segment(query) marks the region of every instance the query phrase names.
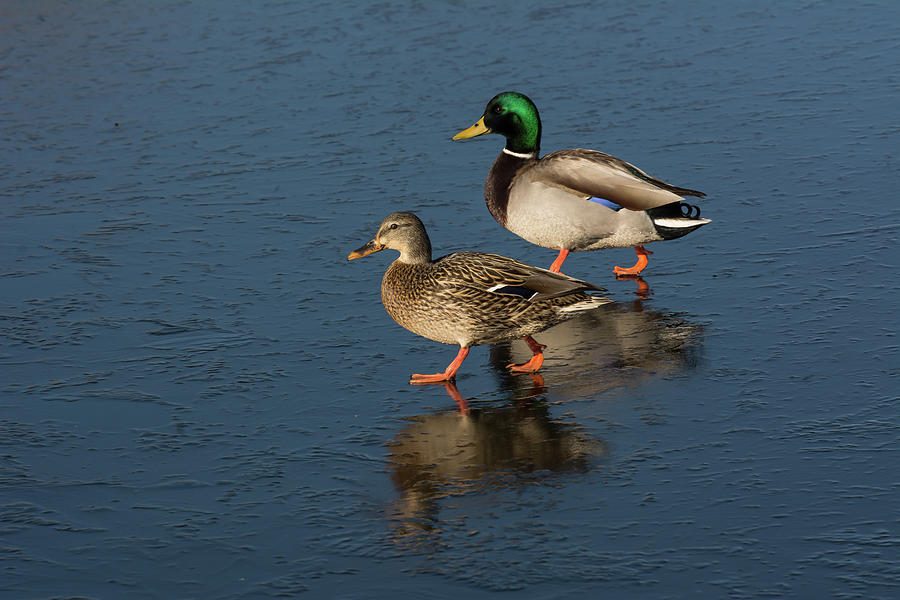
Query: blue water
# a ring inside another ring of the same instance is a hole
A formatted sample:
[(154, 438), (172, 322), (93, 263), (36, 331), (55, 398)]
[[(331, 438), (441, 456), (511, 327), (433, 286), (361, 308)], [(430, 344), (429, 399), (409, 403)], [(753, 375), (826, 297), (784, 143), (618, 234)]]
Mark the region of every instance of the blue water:
[[(59, 2), (21, 0), (0, 7), (0, 330), (0, 598), (27, 598), (507, 597), (554, 598), (896, 598), (900, 593), (900, 401), (897, 102), (900, 91), (900, 3), (805, 3), (523, 3)], [(530, 355), (524, 343), (472, 349), (454, 388), (407, 385), (409, 373), (440, 371), (456, 350), (415, 336), (389, 320), (377, 293), (388, 252), (348, 263), (345, 255), (369, 239), (388, 212), (410, 209), (423, 217), (438, 255), (462, 248), (498, 252), (547, 267), (556, 253), (528, 244), (498, 226), (483, 204), (482, 182), (502, 142), (496, 135), (456, 144), (448, 138), (477, 119), (489, 98), (502, 89), (522, 90), (542, 109), (544, 151), (584, 146), (614, 154), (669, 182), (705, 191), (702, 214), (713, 222), (681, 240), (652, 245), (645, 292), (610, 271), (635, 261), (632, 249), (572, 254), (565, 272), (607, 287), (614, 304), (535, 336), (548, 347), (540, 377), (510, 376), (502, 366)]]

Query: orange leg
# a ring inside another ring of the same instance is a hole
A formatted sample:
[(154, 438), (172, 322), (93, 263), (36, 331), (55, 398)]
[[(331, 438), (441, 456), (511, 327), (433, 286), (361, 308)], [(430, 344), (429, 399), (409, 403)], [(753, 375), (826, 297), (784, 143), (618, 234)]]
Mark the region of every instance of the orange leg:
[(410, 383), (435, 383), (453, 380), (457, 371), (469, 352), (469, 347), (461, 347), (455, 359), (450, 364), (443, 373), (429, 374), (415, 374), (411, 375)]
[(652, 252), (648, 251), (642, 246), (635, 246), (635, 251), (638, 256), (637, 262), (633, 267), (627, 268), (623, 268), (616, 266), (613, 270), (615, 275), (637, 275), (647, 266), (648, 262), (647, 256), (652, 254)]
[(561, 249), (558, 256), (550, 266), (548, 270), (552, 272), (559, 273), (563, 263), (566, 259), (569, 253), (569, 249)]
[(537, 342), (530, 336), (526, 336), (524, 339), (533, 353), (532, 357), (528, 362), (518, 365), (513, 363), (506, 366), (514, 373), (534, 373), (538, 371), (542, 365), (544, 358), (541, 351), (547, 347)]

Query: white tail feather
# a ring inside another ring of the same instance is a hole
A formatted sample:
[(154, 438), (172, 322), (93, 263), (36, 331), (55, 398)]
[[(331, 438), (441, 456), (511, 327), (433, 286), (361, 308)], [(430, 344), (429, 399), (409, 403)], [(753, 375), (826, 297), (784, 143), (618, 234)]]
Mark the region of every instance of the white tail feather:
[(595, 309), (605, 304), (612, 302), (612, 300), (608, 298), (600, 296), (592, 296), (590, 300), (579, 302), (575, 304), (560, 308), (560, 312), (568, 313), (569, 312), (576, 312)]
[(675, 228), (683, 228), (694, 227), (711, 222), (711, 219), (699, 218), (695, 219), (683, 218), (658, 218), (653, 219), (654, 223), (664, 227)]

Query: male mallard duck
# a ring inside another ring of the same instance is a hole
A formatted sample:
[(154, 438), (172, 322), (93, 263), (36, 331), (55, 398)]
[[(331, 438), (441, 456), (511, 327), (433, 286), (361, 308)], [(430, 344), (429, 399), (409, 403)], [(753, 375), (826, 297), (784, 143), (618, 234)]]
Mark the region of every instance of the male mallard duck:
[(497, 133), (506, 137), (506, 145), (493, 164), (485, 184), (485, 199), (490, 212), (501, 225), (528, 241), (540, 246), (559, 250), (559, 254), (549, 269), (558, 273), (569, 252), (634, 246), (639, 260), (632, 268), (614, 267), (617, 275), (637, 275), (646, 265), (649, 252), (642, 247), (644, 243), (679, 238), (711, 221), (699, 218), (699, 208), (682, 202), (684, 196), (705, 196), (703, 192), (674, 186), (648, 175), (633, 165), (612, 156), (594, 150), (572, 149), (557, 151), (540, 158), (541, 123), (537, 108), (529, 98), (517, 92), (503, 92), (491, 99), (480, 121), (453, 136), (454, 140), (468, 139), (487, 133)]
[(348, 261), (388, 248), (399, 251), (400, 255), (388, 268), (382, 280), (382, 301), (389, 315), (400, 325), (416, 334), (438, 342), (460, 345), (459, 353), (443, 373), (411, 375), (411, 383), (451, 381), (473, 345), (492, 344), (523, 337), (534, 354), (525, 364), (507, 366), (514, 372), (534, 373), (543, 365), (543, 347), (530, 336), (583, 311), (608, 303), (608, 299), (587, 294), (586, 290), (604, 291), (589, 283), (528, 265), (503, 256), (476, 252), (457, 252), (432, 261), (430, 240), (422, 223), (414, 214), (399, 212), (386, 216), (373, 240), (348, 255)]

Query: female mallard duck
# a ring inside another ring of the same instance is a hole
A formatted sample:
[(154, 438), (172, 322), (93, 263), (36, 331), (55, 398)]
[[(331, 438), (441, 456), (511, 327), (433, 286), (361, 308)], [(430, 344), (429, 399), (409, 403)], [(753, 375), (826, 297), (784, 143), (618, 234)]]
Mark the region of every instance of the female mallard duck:
[(504, 256), (474, 252), (457, 252), (432, 261), (430, 240), (422, 223), (414, 214), (398, 212), (386, 216), (373, 240), (348, 255), (348, 261), (388, 248), (399, 251), (400, 255), (387, 269), (382, 282), (382, 301), (389, 315), (400, 325), (416, 334), (443, 343), (460, 345), (459, 353), (443, 373), (411, 375), (411, 383), (451, 381), (473, 345), (490, 344), (524, 338), (534, 356), (524, 364), (507, 366), (514, 372), (534, 373), (543, 363), (542, 346), (530, 336), (569, 318), (579, 311), (592, 309), (610, 301), (606, 298), (588, 295), (585, 290), (603, 291), (592, 284), (525, 264)]
[(681, 237), (711, 221), (699, 218), (699, 208), (682, 202), (684, 196), (705, 196), (703, 192), (674, 186), (648, 175), (633, 165), (612, 156), (594, 150), (572, 149), (557, 151), (540, 158), (541, 123), (537, 108), (529, 98), (517, 92), (503, 92), (491, 99), (480, 121), (453, 136), (454, 140), (468, 139), (487, 133), (497, 133), (506, 137), (506, 145), (493, 164), (485, 184), (485, 199), (490, 212), (501, 225), (528, 241), (543, 247), (559, 250), (559, 254), (549, 269), (558, 273), (569, 252), (634, 246), (639, 260), (632, 268), (614, 267), (616, 275), (636, 275), (646, 267), (648, 251), (643, 248), (644, 243)]

